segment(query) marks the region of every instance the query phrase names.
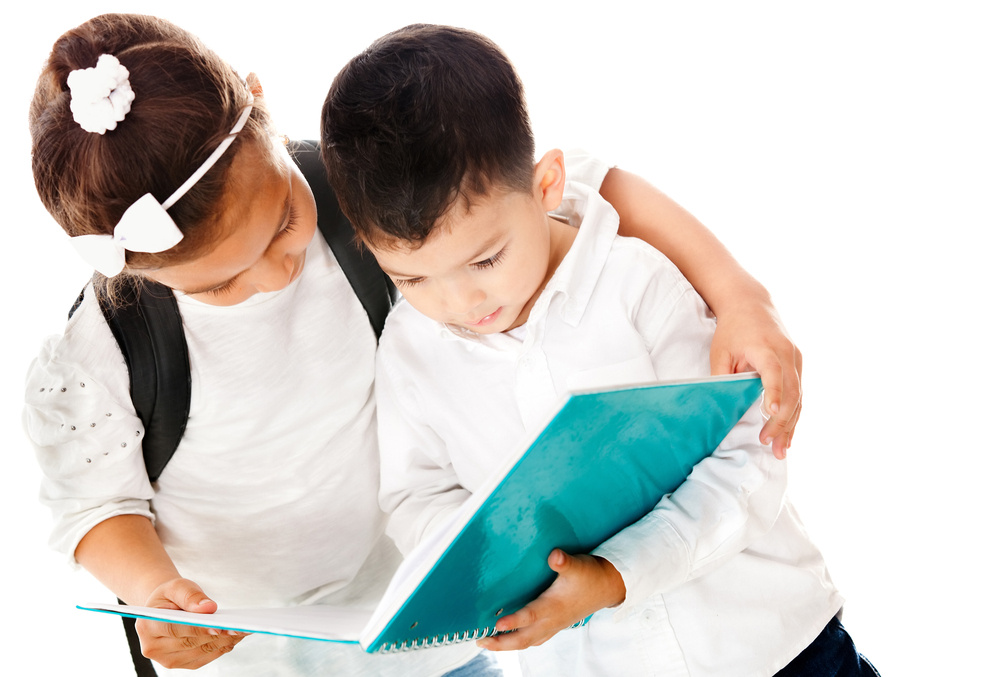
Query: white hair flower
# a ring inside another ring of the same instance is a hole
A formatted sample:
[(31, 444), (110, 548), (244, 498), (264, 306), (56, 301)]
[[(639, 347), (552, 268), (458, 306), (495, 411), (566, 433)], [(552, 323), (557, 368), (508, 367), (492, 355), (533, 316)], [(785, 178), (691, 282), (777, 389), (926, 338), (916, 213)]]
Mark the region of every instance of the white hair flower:
[(103, 135), (106, 131), (115, 129), (118, 122), (122, 121), (130, 110), (131, 104), (135, 97), (128, 79), (130, 73), (113, 55), (103, 54), (99, 58), (95, 67), (75, 70), (69, 74), (67, 81), (71, 94), (70, 108), (75, 121), (86, 131)]

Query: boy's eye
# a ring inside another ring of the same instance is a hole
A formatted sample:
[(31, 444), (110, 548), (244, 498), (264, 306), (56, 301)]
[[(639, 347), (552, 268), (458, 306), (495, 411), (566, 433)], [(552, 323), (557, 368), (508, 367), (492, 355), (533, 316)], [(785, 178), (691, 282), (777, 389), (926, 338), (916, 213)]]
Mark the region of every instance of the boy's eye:
[(506, 249), (504, 248), (491, 257), (485, 260), (473, 263), (473, 267), (480, 268), (491, 268), (499, 264), (503, 259), (505, 255)]
[[(473, 268), (482, 269), (491, 268), (500, 264), (505, 256), (505, 247), (489, 258), (484, 260), (475, 262), (470, 264)], [(426, 278), (422, 277), (414, 277), (412, 278), (394, 278), (393, 281), (397, 287), (401, 289), (415, 286), (423, 282)]]

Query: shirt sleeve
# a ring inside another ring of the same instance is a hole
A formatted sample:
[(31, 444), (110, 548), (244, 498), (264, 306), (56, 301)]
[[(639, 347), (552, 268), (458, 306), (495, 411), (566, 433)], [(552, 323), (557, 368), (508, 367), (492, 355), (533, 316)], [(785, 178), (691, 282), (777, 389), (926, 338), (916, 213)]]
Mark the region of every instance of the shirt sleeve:
[(427, 417), (422, 414), (422, 400), (418, 383), (404, 374), (407, 354), (410, 347), (392, 339), (393, 327), (387, 326), (377, 353), (375, 382), (380, 458), (380, 481), (379, 502), (382, 509), (389, 514), (387, 531), (404, 555), (409, 553), (472, 494), (461, 485), (447, 454), (443, 440), (425, 423)]
[[(756, 439), (763, 421), (758, 405), (753, 405), (710, 457), (697, 464), (684, 483), (673, 493), (663, 497), (649, 514), (606, 541), (592, 553), (612, 562), (623, 577), (627, 592), (623, 610), (654, 594), (664, 594), (690, 580), (709, 572), (748, 547), (757, 538), (770, 530), (782, 508), (786, 484), (786, 464), (775, 459), (769, 450)], [(653, 277), (635, 312), (634, 324), (648, 342), (651, 357), (660, 379), (709, 374), (709, 348), (716, 324), (708, 308), (692, 288), (671, 265), (667, 262), (662, 274)], [(694, 365), (701, 373), (677, 373), (678, 365)]]
[(77, 310), (63, 335), (49, 338), (29, 368), (22, 420), (26, 434), (34, 449), (42, 474), (40, 499), (51, 511), (55, 520), (49, 544), (74, 562), (73, 555), (80, 540), (95, 525), (119, 514), (137, 514), (153, 519), (149, 504), (153, 491), (145, 471), (141, 448), (143, 429), (129, 398), (127, 368), (89, 287), (84, 302)]

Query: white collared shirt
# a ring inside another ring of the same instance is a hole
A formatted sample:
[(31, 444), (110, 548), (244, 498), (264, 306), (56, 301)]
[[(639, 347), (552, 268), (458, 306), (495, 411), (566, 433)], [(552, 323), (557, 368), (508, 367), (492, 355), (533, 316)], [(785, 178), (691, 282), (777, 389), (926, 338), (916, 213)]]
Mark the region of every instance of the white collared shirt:
[[(388, 531), (406, 553), (485, 480), (568, 389), (707, 375), (715, 321), (704, 302), (672, 264), (644, 242), (617, 236), (618, 214), (591, 189), (570, 182), (560, 210), (581, 228), (571, 249), (539, 297), (520, 332), (466, 337), (424, 317), (404, 302), (391, 313), (377, 353), (376, 380), (381, 458), (381, 504), (391, 514)], [(699, 463), (685, 484), (634, 525), (608, 540), (593, 552), (611, 561), (622, 575), (628, 592), (623, 606), (598, 612), (584, 628), (564, 631), (544, 645), (521, 653), (525, 675), (771, 675), (786, 664), (812, 641), (843, 605), (823, 562), (785, 498), (786, 466), (756, 440), (763, 420), (754, 406), (709, 459)]]

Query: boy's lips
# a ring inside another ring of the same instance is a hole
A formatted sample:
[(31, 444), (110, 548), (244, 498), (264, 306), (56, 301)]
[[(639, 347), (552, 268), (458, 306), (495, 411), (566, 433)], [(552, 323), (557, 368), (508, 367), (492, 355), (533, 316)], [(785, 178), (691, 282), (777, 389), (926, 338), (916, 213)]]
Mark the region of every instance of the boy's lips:
[(502, 306), (491, 313), (477, 320), (479, 321), (466, 323), (472, 327), (484, 327), (490, 325), (499, 315), (503, 308)]

